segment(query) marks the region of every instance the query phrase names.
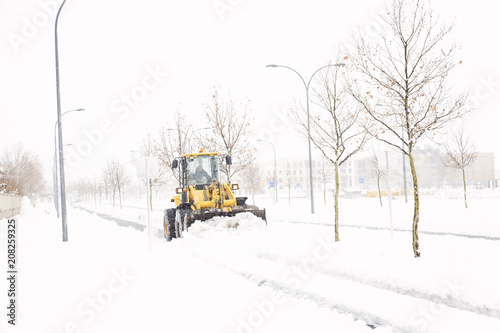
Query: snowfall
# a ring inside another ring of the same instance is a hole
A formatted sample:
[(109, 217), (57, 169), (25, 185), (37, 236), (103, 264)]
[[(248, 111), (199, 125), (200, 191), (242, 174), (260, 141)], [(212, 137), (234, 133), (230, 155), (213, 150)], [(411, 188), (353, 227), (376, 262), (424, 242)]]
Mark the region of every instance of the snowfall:
[[(414, 258), (411, 243), (412, 201), (400, 197), (392, 201), (392, 225), (388, 198), (384, 198), (382, 208), (377, 198), (340, 199), (340, 242), (334, 242), (332, 199), (325, 205), (319, 193), (315, 202), (316, 213), (311, 215), (309, 198), (279, 198), (277, 205), (267, 197), (256, 197), (256, 204), (267, 209), (268, 224), (248, 213), (229, 218), (217, 218), (204, 222), (196, 222), (182, 238), (167, 242), (162, 234), (163, 210), (172, 204), (156, 202), (151, 217), (151, 234), (147, 226), (146, 208), (140, 203), (125, 203), (123, 209), (103, 203), (74, 203), (68, 207), (68, 242), (62, 242), (61, 222), (50, 203), (39, 203), (33, 208), (26, 199), (17, 221), (17, 262), (18, 266), (16, 327), (7, 323), (8, 281), (3, 275), (0, 284), (0, 300), (3, 310), (0, 331), (33, 333), (118, 332), (221, 332), (249, 333), (258, 332), (375, 332), (500, 332), (500, 190), (470, 190), (469, 208), (465, 208), (460, 192), (435, 193), (421, 197), (420, 244), (421, 258)], [(2, 219), (0, 230), (0, 269), (7, 275), (6, 219)]]

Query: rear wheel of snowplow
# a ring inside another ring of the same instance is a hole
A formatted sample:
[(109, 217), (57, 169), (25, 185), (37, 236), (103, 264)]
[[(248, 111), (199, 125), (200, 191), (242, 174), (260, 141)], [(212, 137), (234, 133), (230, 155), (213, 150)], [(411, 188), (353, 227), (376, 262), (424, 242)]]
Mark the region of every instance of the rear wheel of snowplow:
[(176, 238), (175, 223), (175, 209), (168, 209), (165, 211), (164, 220), (164, 231), (165, 237), (167, 241), (171, 241), (174, 238)]

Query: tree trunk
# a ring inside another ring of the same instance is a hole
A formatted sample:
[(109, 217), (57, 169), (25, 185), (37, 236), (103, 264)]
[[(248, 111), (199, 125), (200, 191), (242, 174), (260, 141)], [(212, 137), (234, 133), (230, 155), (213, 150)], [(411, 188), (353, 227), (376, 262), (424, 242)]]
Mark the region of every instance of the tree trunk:
[(255, 201), (254, 196), (255, 191), (252, 191), (252, 199), (253, 205), (255, 205)]
[(119, 196), (120, 208), (121, 210), (122, 208), (122, 200), (121, 187), (118, 187)]
[(112, 197), (113, 209), (115, 206), (115, 194), (116, 190), (113, 190)]
[(410, 151), (409, 155), (410, 166), (412, 175), (414, 192), (414, 213), (412, 230), (413, 236), (413, 243), (412, 241), (414, 256), (416, 258), (420, 257), (419, 246), (418, 230), (419, 214), (419, 200), (418, 183), (417, 176), (414, 159), (412, 154)]
[(468, 208), (467, 202), (466, 189), (466, 179), (465, 168), (462, 169), (463, 178), (464, 194), (465, 207)]
[(340, 241), (339, 236), (339, 223), (338, 225), (339, 217), (338, 201), (339, 189), (339, 179), (338, 162), (335, 162), (335, 197), (334, 201), (335, 213), (335, 240), (336, 242)]
[(291, 187), (288, 187), (289, 201), (289, 206), (291, 202), (291, 201), (290, 197), (291, 199)]
[(324, 204), (326, 207), (327, 202), (326, 201), (326, 181), (324, 184)]
[(149, 180), (149, 187), (150, 203), (150, 209), (151, 213), (153, 210), (153, 206), (152, 201), (153, 197), (152, 192), (153, 194), (153, 188), (151, 180)]
[(380, 177), (377, 177), (378, 193), (380, 204), (382, 208), (383, 205), (381, 197), (380, 182)]

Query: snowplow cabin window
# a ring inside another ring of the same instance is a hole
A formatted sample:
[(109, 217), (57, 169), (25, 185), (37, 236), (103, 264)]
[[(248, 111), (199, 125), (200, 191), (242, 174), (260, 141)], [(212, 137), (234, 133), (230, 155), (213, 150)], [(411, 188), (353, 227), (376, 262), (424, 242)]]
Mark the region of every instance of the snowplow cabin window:
[(213, 179), (219, 180), (218, 173), (219, 173), (218, 166), (218, 160), (216, 156), (212, 157), (208, 155), (201, 155), (191, 159), (187, 159), (187, 175), (188, 185), (192, 185), (196, 186), (201, 185), (207, 185), (211, 184)]

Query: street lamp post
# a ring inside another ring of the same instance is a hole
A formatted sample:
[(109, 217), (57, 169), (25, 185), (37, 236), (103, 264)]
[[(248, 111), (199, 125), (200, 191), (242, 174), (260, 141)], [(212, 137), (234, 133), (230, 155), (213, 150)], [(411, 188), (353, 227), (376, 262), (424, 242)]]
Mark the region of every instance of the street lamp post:
[[(60, 217), (59, 204), (59, 194), (58, 187), (59, 183), (57, 173), (58, 173), (57, 160), (57, 140), (56, 131), (58, 123), (58, 121), (56, 121), (54, 127), (54, 148), (55, 146), (54, 155), (54, 201), (58, 218)], [(85, 109), (76, 109), (74, 110), (70, 110), (65, 112), (61, 114), (61, 117), (68, 113), (73, 112), (85, 111)]]
[(138, 176), (140, 177), (144, 176), (146, 180), (146, 191), (147, 189), (146, 197), (148, 228), (149, 251), (153, 250), (152, 249), (152, 238), (151, 217), (151, 213), (152, 209), (151, 204), (151, 197), (152, 193), (151, 189), (152, 185), (151, 179), (158, 177), (158, 164), (157, 160), (153, 160), (153, 164), (149, 164), (151, 163), (150, 159), (151, 155), (144, 155), (141, 151), (131, 150), (131, 152), (135, 153), (139, 153), (144, 156), (145, 164), (145, 174), (139, 175), (140, 172), (138, 170)]
[(272, 145), (274, 156), (274, 175), (275, 185), (274, 183), (275, 188), (276, 202), (278, 202), (278, 177), (276, 163), (276, 153), (275, 148), (272, 142), (262, 139), (256, 140), (258, 141), (262, 141), (267, 142)]
[(61, 208), (62, 226), (63, 242), (68, 242), (67, 220), (66, 201), (65, 184), (64, 167), (63, 144), (61, 113), (60, 87), (59, 66), (58, 38), (58, 26), (59, 16), (62, 9), (67, 0), (64, 0), (61, 4), (57, 13), (55, 21), (54, 35), (55, 39), (55, 55), (56, 77), (57, 110), (58, 135), (59, 149), (60, 178), (61, 198)]
[(210, 127), (203, 127), (205, 128), (200, 128), (193, 131), (190, 136), (189, 139), (189, 143), (190, 149), (192, 152), (191, 139), (195, 133), (199, 131), (211, 129)]
[(314, 214), (314, 199), (313, 188), (312, 165), (312, 159), (311, 144), (310, 127), (309, 104), (309, 87), (313, 77), (317, 73), (321, 70), (328, 67), (339, 66), (346, 66), (342, 63), (338, 63), (336, 64), (331, 64), (323, 66), (316, 70), (311, 76), (307, 84), (304, 79), (296, 70), (291, 67), (273, 64), (268, 65), (265, 67), (274, 68), (280, 67), (289, 69), (296, 73), (300, 78), (305, 86), (306, 94), (307, 116), (308, 145), (309, 163), (310, 192), (311, 200), (311, 214)]

